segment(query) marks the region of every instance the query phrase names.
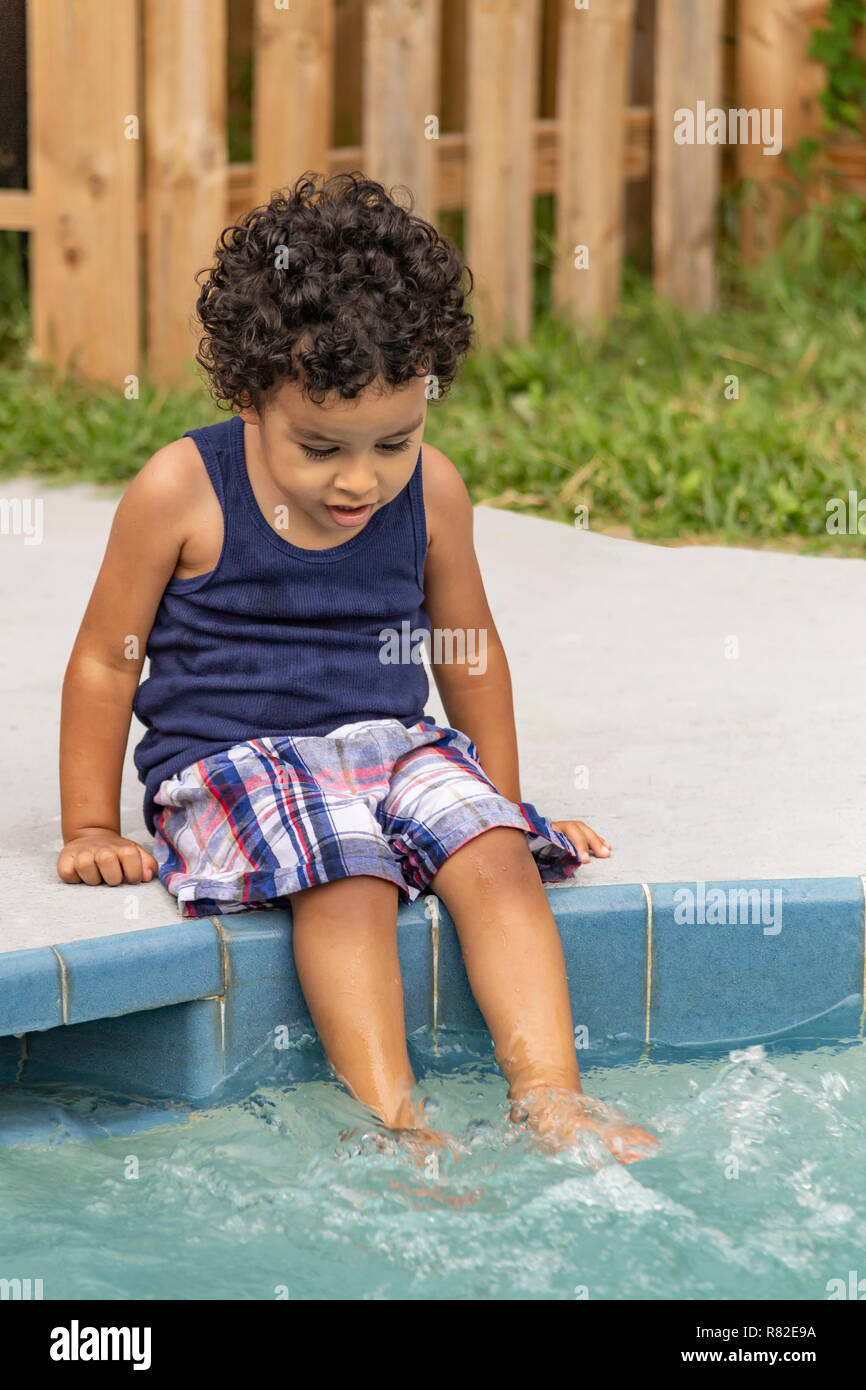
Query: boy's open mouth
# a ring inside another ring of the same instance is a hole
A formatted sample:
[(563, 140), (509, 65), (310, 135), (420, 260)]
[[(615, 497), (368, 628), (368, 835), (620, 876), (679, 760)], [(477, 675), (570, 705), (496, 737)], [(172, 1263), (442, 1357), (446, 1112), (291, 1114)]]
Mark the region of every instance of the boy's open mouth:
[(373, 503), (360, 507), (333, 506), (326, 504), (327, 509), (335, 521), (344, 526), (360, 524), (366, 520), (373, 509)]

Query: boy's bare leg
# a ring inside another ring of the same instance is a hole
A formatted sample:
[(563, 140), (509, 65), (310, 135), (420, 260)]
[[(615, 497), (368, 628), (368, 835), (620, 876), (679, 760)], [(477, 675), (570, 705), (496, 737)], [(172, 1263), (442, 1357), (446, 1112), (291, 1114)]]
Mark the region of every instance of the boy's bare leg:
[(392, 882), (369, 875), (358, 875), (291, 893), (294, 957), (302, 990), (327, 1057), (339, 1080), (357, 1100), (368, 1107), (389, 1129), (414, 1131), (415, 1138), (441, 1144), (444, 1139), (428, 1129), (410, 1094), (416, 1081), (409, 1062), (406, 1039), (403, 990), (397, 947), (398, 888)]
[(455, 922), (470, 985), (493, 1038), (495, 1059), (508, 1081), (512, 1120), (524, 1119), (554, 1147), (568, 1143), (578, 1129), (597, 1130), (616, 1157), (629, 1162), (658, 1141), (641, 1129), (628, 1125), (626, 1116), (583, 1095), (575, 1046), (573, 1024), (563, 950), (552, 909), (523, 831), (509, 827), (493, 827), (471, 840), (448, 858), (429, 885), (443, 901)]

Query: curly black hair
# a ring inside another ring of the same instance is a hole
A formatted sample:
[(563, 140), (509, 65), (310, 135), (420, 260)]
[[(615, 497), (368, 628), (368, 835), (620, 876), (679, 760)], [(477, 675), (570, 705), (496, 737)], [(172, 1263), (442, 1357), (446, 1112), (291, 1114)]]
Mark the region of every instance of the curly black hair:
[(203, 329), (195, 359), (207, 372), (211, 393), (217, 404), (260, 409), (269, 391), (287, 380), (300, 380), (308, 398), (319, 404), (331, 391), (351, 400), (378, 378), (395, 387), (420, 374), (434, 374), (442, 398), (457, 374), (459, 358), (471, 348), (473, 316), (462, 307), (474, 280), (454, 244), (412, 211), (413, 195), (408, 210), (395, 203), (382, 185), (357, 171), (333, 175), (317, 187), (318, 174), (306, 172), (291, 187), (273, 193), (268, 204), (253, 208), (221, 233), (215, 249), (215, 264), (194, 276), (200, 290), (195, 313)]

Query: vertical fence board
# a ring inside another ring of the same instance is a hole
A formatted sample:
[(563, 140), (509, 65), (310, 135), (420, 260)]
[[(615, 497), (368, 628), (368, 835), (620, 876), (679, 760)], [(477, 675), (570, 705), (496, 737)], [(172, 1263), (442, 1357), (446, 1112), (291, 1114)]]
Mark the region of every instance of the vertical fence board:
[[(749, 0), (748, 5), (740, 2), (737, 15), (737, 83), (739, 108), (782, 109), (783, 150), (790, 151), (804, 136), (817, 137), (821, 134), (822, 110), (818, 98), (826, 77), (824, 66), (806, 56), (811, 29), (820, 23), (826, 11), (826, 0)], [(759, 143), (737, 145), (737, 175), (754, 182), (742, 209), (740, 225), (740, 251), (747, 264), (755, 261), (766, 249), (777, 244), (788, 199), (781, 184), (790, 182), (779, 156), (765, 156)]]
[(362, 135), (363, 65), (358, 56), (363, 52), (364, 12), (366, 0), (337, 0), (334, 35), (335, 72), (339, 74), (334, 93), (334, 130), (333, 139), (335, 147), (360, 146)]
[[(628, 102), (633, 107), (652, 111), (653, 97), (655, 13), (655, 0), (636, 0), (632, 39), (631, 67)], [(640, 264), (648, 270), (651, 264), (652, 178), (651, 160), (643, 179), (627, 181), (624, 213), (625, 231), (624, 254), (636, 253)]]
[(367, 0), (364, 36), (363, 139), (363, 168), (369, 177), (379, 180), (387, 188), (405, 182), (415, 193), (415, 211), (430, 221), (434, 216), (435, 142), (426, 124), (428, 117), (439, 115), (440, 0), (416, 0), (409, 6), (402, 0)]
[(234, 128), (234, 137), (228, 145), (228, 159), (249, 163), (251, 159), (252, 125), (251, 89), (246, 81), (247, 73), (251, 72), (254, 19), (254, 0), (226, 0), (226, 79), (227, 83), (226, 110), (228, 125)]
[(692, 0), (656, 0), (656, 73), (655, 77), (653, 233), (655, 289), (684, 307), (707, 311), (716, 298), (716, 217), (720, 179), (720, 144), (675, 142), (675, 112), (688, 107), (695, 115), (696, 131), (705, 130), (697, 104), (702, 101), (705, 110), (720, 107), (724, 32), (723, 0), (704, 0), (696, 7)]
[(473, 308), (480, 337), (489, 348), (528, 334), (531, 325), (535, 139), (539, 75), (540, 7), (538, 0), (469, 0), (467, 15), (467, 258), (476, 280)]
[(148, 282), (148, 371), (161, 386), (179, 384), (190, 377), (196, 341), (193, 313), (197, 290), (195, 272), (210, 263), (214, 245), (227, 217), (226, 87), (225, 78), (226, 28), (225, 0), (186, 0), (179, 6), (172, 0), (145, 0), (146, 222)]
[[(626, 113), (630, 70), (634, 0), (607, 0), (605, 5), (578, 11), (571, 0), (561, 0), (557, 107), (559, 136), (556, 253), (553, 281), (553, 307), (561, 312), (567, 311), (590, 330), (611, 313), (618, 299), (624, 242)], [(588, 268), (575, 269), (575, 246), (588, 248)]]
[(557, 98), (556, 76), (558, 71), (559, 55), (560, 0), (542, 0), (541, 25), (541, 51), (539, 109), (538, 115), (543, 119), (556, 120), (557, 112), (556, 108)]
[(125, 138), (125, 118), (137, 114), (136, 83), (137, 18), (135, 0), (66, 0), (60, 7), (51, 0), (30, 0), (28, 11), (28, 85), (32, 93), (29, 162), (34, 209), (31, 266), (34, 355), (91, 379), (121, 384), (125, 375), (139, 371), (139, 258), (137, 241), (139, 140)]
[(267, 202), (274, 191), (284, 188), (307, 170), (327, 175), (332, 136), (332, 96), (334, 79), (335, 12), (333, 0), (293, 0), (288, 9), (277, 9), (272, 0), (257, 0), (255, 11), (253, 121), (254, 204)]
[(440, 112), (443, 131), (465, 131), (466, 113), (466, 64), (467, 0), (442, 0), (441, 35), (441, 85)]

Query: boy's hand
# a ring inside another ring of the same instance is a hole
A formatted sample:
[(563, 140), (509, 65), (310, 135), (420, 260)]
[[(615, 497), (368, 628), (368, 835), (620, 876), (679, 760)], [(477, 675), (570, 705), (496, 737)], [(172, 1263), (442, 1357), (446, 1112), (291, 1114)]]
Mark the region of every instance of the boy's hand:
[(566, 821), (551, 822), (553, 828), (565, 834), (568, 839), (573, 843), (578, 852), (581, 863), (588, 862), (590, 852), (597, 857), (609, 857), (611, 853), (611, 848), (608, 842), (583, 822), (579, 821), (568, 820)]
[(125, 881), (134, 884), (149, 880), (157, 874), (158, 864), (153, 856), (136, 843), (111, 830), (95, 827), (81, 832), (65, 844), (58, 858), (57, 868), (60, 878), (67, 883), (84, 883), (95, 887), (103, 883), (115, 887)]

